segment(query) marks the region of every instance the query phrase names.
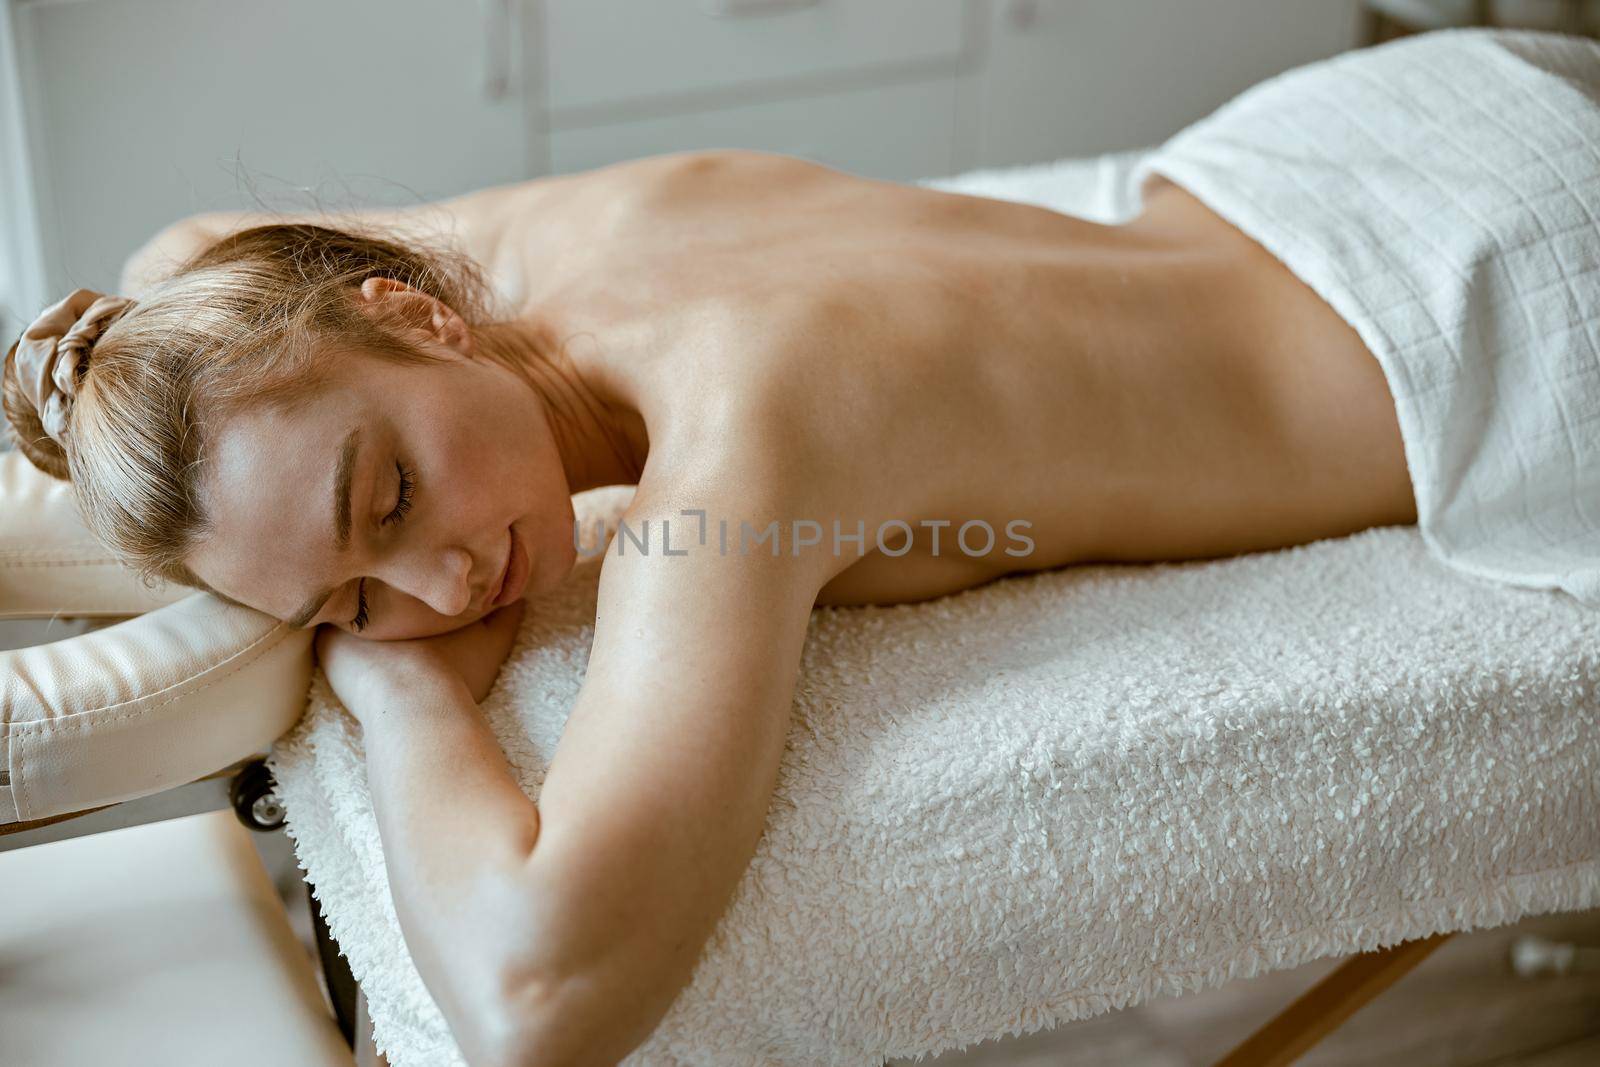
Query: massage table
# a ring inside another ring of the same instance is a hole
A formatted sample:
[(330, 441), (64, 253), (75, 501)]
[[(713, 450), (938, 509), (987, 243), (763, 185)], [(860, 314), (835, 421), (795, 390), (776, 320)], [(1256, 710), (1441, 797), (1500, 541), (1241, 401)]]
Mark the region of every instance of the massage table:
[[(630, 1064), (879, 1062), (1019, 1033), (1332, 955), (1354, 958), (1238, 1049), (1226, 1064), (1285, 1064), (1455, 932), (1600, 904), (1600, 616), (1561, 593), (1500, 586), (1442, 566), (1410, 527), (1388, 527), (1280, 551), (1213, 561), (1077, 568), (1009, 579), (919, 605), (816, 610), (797, 688), (793, 727), (765, 837), (690, 986)], [(355, 727), (312, 664), (311, 635), (190, 590), (142, 588), (81, 530), (66, 486), (46, 479), (15, 454), (0, 454), (0, 618), (89, 617), (114, 624), (52, 644), (0, 653), (0, 848), (73, 834), (72, 827), (189, 790), (193, 808), (284, 806), (301, 865), (372, 1014), (355, 1037), (399, 1067), (462, 1062), (414, 968), (393, 915)], [(533, 797), (583, 674), (600, 558), (531, 608), (484, 712)], [(1105, 222), (1128, 217), (1135, 153), (972, 173), (927, 184), (1030, 202)], [(574, 498), (580, 519), (617, 517), (632, 490), (616, 486)], [(218, 785), (253, 765), (254, 790), (224, 798)]]

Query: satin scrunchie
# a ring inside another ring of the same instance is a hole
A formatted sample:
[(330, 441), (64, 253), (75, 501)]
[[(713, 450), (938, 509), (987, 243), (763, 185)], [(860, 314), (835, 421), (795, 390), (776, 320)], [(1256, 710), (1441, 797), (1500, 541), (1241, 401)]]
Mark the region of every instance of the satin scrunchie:
[(24, 332), (16, 345), (14, 363), (20, 383), (32, 398), (45, 433), (65, 447), (67, 417), (94, 345), (106, 329), (135, 305), (135, 301), (122, 297), (105, 295), (82, 288), (41, 313)]

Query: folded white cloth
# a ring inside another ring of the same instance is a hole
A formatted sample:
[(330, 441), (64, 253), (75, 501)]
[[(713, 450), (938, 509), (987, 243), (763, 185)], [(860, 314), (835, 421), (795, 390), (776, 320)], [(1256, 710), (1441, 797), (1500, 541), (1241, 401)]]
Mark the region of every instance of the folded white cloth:
[(1406, 38), (1297, 69), (1261, 83), (1167, 142), (1139, 164), (1134, 183), (1153, 171), (1167, 175), (1278, 257), (1356, 329), (1383, 369), (1394, 397), (1424, 540), (1446, 563), (1483, 578), (1565, 591), (1600, 607), (1600, 43), (1580, 37), (1528, 31), (1462, 29)]
[[(804, 652), (790, 732), (764, 837), (688, 986), (650, 1039), (625, 1062), (632, 1066), (878, 1064), (885, 1057), (938, 1052), (1268, 970), (1444, 931), (1508, 923), (1528, 914), (1600, 906), (1600, 615), (1565, 596), (1472, 580), (1437, 562), (1412, 527), (1387, 527), (1295, 548), (1220, 561), (1073, 568), (999, 582), (923, 604), (815, 611)], [(300, 860), (369, 1003), (377, 1042), (394, 1067), (447, 1067), (464, 1062), (406, 950), (389, 893), (358, 731), (317, 672), (307, 717), (271, 755)], [(559, 590), (530, 604), (523, 631), (483, 710), (529, 795), (536, 798), (586, 669), (599, 567), (592, 558)], [(579, 516), (617, 515), (632, 490), (603, 490), (576, 498)]]

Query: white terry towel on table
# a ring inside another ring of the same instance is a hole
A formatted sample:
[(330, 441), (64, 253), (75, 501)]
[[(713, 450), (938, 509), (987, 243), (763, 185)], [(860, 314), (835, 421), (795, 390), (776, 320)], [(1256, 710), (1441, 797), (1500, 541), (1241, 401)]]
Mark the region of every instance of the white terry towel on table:
[[(1437, 562), (1411, 527), (1392, 527), (1222, 562), (1073, 568), (1003, 581), (920, 605), (816, 610), (806, 642), (790, 731), (765, 834), (693, 977), (653, 1036), (625, 1062), (631, 1067), (879, 1065), (884, 1057), (938, 1052), (1244, 976), (1443, 931), (1504, 924), (1529, 914), (1600, 906), (1600, 615), (1567, 596), (1475, 581)], [(388, 890), (358, 731), (317, 672), (307, 718), (275, 747), (272, 760), (301, 864), (368, 1000), (376, 1038), (393, 1067), (460, 1067), (463, 1062), (405, 947)], [(483, 710), (529, 795), (536, 798), (582, 679), (592, 633), (599, 562), (593, 559), (560, 589), (530, 604), (522, 633)], [(606, 489), (578, 498), (580, 518), (621, 492)]]
[[(1010, 579), (924, 604), (815, 611), (806, 643), (786, 749), (764, 837), (688, 986), (629, 1067), (748, 1064), (877, 1066), (884, 1057), (934, 1053), (1256, 973), (1444, 931), (1507, 923), (1527, 914), (1600, 906), (1600, 615), (1567, 596), (1473, 578), (1441, 562), (1414, 527), (1393, 527), (1237, 559), (1133, 567), (1091, 566)], [(317, 673), (306, 717), (271, 755), (300, 861), (368, 999), (378, 1045), (394, 1067), (449, 1067), (463, 1062), (405, 947), (388, 890), (358, 731)], [(598, 559), (531, 608), (484, 712), (529, 795), (535, 799), (584, 674), (594, 615)], [(1136, 154), (943, 178), (937, 187), (1029, 201), (1110, 222), (1136, 210)], [(577, 498), (579, 517), (619, 514), (629, 490), (604, 490)]]

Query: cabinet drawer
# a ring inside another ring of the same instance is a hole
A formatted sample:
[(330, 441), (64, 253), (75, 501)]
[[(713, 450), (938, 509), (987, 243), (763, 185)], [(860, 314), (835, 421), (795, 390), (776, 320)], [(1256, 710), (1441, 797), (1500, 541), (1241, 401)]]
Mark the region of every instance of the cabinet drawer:
[[(763, 11), (756, 0), (544, 0), (542, 31), (547, 101), (553, 123), (561, 125), (566, 111), (653, 100), (664, 94), (690, 95), (763, 83), (828, 76), (865, 68), (934, 61), (953, 62), (960, 54), (963, 36), (963, 0), (797, 0)], [(750, 5), (754, 13), (716, 16), (710, 11)]]
[(870, 177), (904, 180), (949, 174), (955, 169), (956, 79), (921, 82), (551, 132), (549, 145), (552, 170), (559, 173), (585, 170), (628, 159), (672, 151), (712, 148), (749, 148), (796, 155)]
[(519, 98), (484, 99), (479, 59), (485, 31), (476, 7), (419, 0), (332, 4), (322, 0), (137, 0), (79, 0), (14, 6), (49, 289), (63, 293), (80, 284), (113, 291), (123, 259), (161, 227), (197, 210), (263, 208), (293, 211), (432, 199), (527, 177), (527, 112)]

